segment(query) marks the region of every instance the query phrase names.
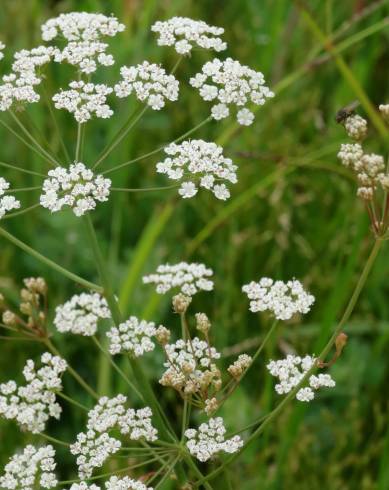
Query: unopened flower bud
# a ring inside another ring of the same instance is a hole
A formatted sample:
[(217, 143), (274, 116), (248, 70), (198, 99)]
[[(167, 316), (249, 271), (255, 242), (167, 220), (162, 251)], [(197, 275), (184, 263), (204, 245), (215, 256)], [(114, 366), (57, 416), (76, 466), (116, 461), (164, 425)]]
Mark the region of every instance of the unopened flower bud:
[(24, 279), (24, 283), (28, 289), (32, 292), (34, 292), (43, 295), (47, 292), (47, 285), (45, 281), (42, 277), (39, 277), (35, 278), (28, 278)]
[(196, 320), (196, 328), (201, 332), (206, 335), (208, 332), (211, 326), (211, 324), (206, 314), (204, 313), (197, 313), (195, 314)]
[(5, 325), (9, 326), (13, 326), (17, 324), (17, 317), (12, 311), (8, 310), (7, 310), (3, 313), (2, 317), (2, 321)]
[(367, 121), (360, 116), (355, 114), (350, 116), (344, 121), (344, 125), (347, 132), (348, 136), (356, 141), (361, 141), (366, 137), (367, 131)]
[(157, 329), (155, 335), (157, 342), (162, 345), (166, 345), (169, 341), (171, 336), (171, 332), (165, 327), (161, 325)]
[(4, 296), (0, 293), (0, 308), (4, 306), (5, 302), (5, 300)]
[(231, 376), (235, 379), (239, 379), (246, 370), (250, 365), (252, 361), (252, 359), (249, 355), (245, 354), (241, 354), (238, 358), (233, 364), (229, 366), (227, 370)]
[(179, 293), (173, 297), (172, 303), (174, 312), (178, 314), (182, 314), (186, 313), (187, 309), (189, 306), (192, 300), (192, 298), (184, 295), (185, 294)]
[(218, 408), (218, 402), (216, 398), (215, 397), (211, 399), (207, 399), (205, 402), (205, 411), (208, 416), (212, 415)]
[(23, 302), (21, 303), (19, 308), (21, 313), (25, 314), (26, 315), (31, 315), (32, 313), (32, 308), (31, 303), (27, 302)]
[(28, 289), (22, 288), (20, 292), (21, 299), (25, 302), (30, 302), (33, 300), (34, 296)]

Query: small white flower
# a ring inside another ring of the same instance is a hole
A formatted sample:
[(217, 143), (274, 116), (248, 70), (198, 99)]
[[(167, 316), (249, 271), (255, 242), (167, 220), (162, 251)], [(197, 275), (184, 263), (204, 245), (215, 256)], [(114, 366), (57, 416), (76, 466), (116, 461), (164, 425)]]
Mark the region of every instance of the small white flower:
[(107, 337), (110, 339), (109, 352), (113, 355), (120, 353), (128, 352), (136, 357), (141, 357), (144, 353), (153, 351), (155, 346), (154, 342), (152, 340), (156, 333), (155, 323), (141, 320), (132, 315), (126, 322), (122, 323), (117, 327), (112, 327), (110, 331), (107, 332)]
[(85, 336), (93, 336), (97, 330), (99, 320), (110, 318), (110, 312), (106, 300), (97, 293), (82, 293), (79, 295), (75, 295), (63, 305), (57, 306), (54, 324), (58, 331), (62, 333), (68, 332)]
[(243, 445), (243, 441), (238, 435), (226, 440), (225, 437), (226, 430), (224, 426), (223, 420), (220, 416), (216, 418), (210, 418), (208, 422), (200, 425), (198, 429), (190, 429), (186, 430), (185, 435), (188, 440), (186, 445), (190, 453), (202, 462), (206, 462), (219, 452), (234, 453), (238, 451)]
[(172, 289), (179, 289), (185, 296), (192, 296), (201, 290), (210, 291), (213, 289), (213, 281), (209, 279), (213, 274), (212, 270), (206, 268), (203, 264), (197, 263), (191, 263), (181, 262), (174, 265), (167, 264), (158, 266), (156, 273), (142, 277), (145, 284), (156, 284), (156, 292), (163, 295)]
[(242, 291), (247, 294), (250, 300), (250, 311), (255, 312), (259, 312), (268, 311), (272, 313), (277, 320), (288, 320), (297, 313), (304, 314), (308, 313), (311, 307), (314, 302), (315, 298), (304, 290), (303, 285), (297, 280), (291, 280), (285, 283), (282, 281), (275, 281), (272, 279), (264, 277), (257, 283), (253, 281), (242, 287)]
[(389, 121), (389, 104), (380, 104), (379, 106), (379, 110), (384, 118), (385, 120)]
[(216, 58), (212, 61), (208, 62), (203, 66), (202, 71), (190, 79), (190, 84), (199, 90), (200, 96), (205, 100), (216, 100), (219, 102), (213, 106), (211, 110), (212, 117), (216, 120), (223, 119), (229, 115), (229, 106), (235, 106), (240, 109), (237, 113), (237, 120), (239, 124), (246, 125), (252, 124), (254, 117), (253, 113), (245, 107), (251, 103), (260, 106), (266, 102), (266, 99), (273, 97), (274, 93), (266, 86), (264, 77), (261, 72), (257, 72), (246, 66), (239, 64), (241, 63), (228, 57), (224, 62)]
[(104, 202), (108, 200), (111, 184), (111, 180), (102, 177), (102, 175), (96, 175), (82, 163), (74, 163), (67, 169), (62, 167), (58, 167), (48, 172), (48, 177), (43, 184), (43, 193), (40, 197), (40, 203), (44, 208), (48, 208), (52, 212), (59, 212), (63, 207), (68, 206), (72, 208), (75, 215), (79, 217), (96, 208), (96, 201)]
[(194, 197), (197, 193), (198, 191), (194, 183), (189, 181), (190, 182), (183, 182), (178, 192), (183, 198), (190, 198)]
[(68, 366), (65, 360), (46, 352), (41, 357), (41, 361), (43, 365), (40, 369), (36, 370), (33, 360), (28, 360), (23, 371), (23, 375), (27, 383), (23, 386), (18, 387), (14, 380), (0, 385), (0, 415), (3, 415), (6, 419), (15, 420), (20, 425), (22, 429), (35, 433), (43, 432), (47, 422), (51, 416), (59, 420), (62, 409), (56, 401), (55, 391), (60, 391), (62, 388), (61, 376)]
[(360, 141), (364, 139), (367, 133), (368, 128), (367, 125), (367, 121), (363, 118), (356, 114), (350, 115), (352, 116), (347, 117), (344, 123), (345, 128), (349, 137), (357, 141)]
[(183, 17), (174, 17), (166, 21), (158, 21), (151, 27), (151, 31), (159, 33), (158, 41), (158, 45), (163, 46), (174, 46), (177, 52), (182, 55), (189, 54), (194, 45), (204, 49), (211, 49), (218, 52), (226, 49), (227, 45), (218, 37), (224, 33), (224, 29), (219, 27), (211, 26), (202, 21), (198, 21)]
[(5, 489), (31, 490), (36, 487), (49, 489), (57, 487), (58, 482), (54, 472), (56, 465), (54, 458), (55, 456), (55, 449), (50, 445), (44, 446), (37, 448), (31, 445), (27, 445), (24, 449), (22, 453), (18, 453), (13, 456), (5, 467), (5, 474), (0, 477), (0, 488)]
[(4, 43), (0, 41), (0, 59), (1, 61), (4, 57), (4, 53), (3, 52), (5, 48), (6, 47)]
[(179, 89), (179, 83), (173, 75), (168, 75), (161, 66), (144, 61), (143, 63), (136, 66), (128, 67), (124, 66), (120, 70), (122, 81), (115, 85), (114, 89), (117, 96), (121, 98), (130, 96), (133, 92), (137, 99), (145, 103), (154, 110), (159, 110), (164, 107), (166, 100), (174, 101), (178, 99)]

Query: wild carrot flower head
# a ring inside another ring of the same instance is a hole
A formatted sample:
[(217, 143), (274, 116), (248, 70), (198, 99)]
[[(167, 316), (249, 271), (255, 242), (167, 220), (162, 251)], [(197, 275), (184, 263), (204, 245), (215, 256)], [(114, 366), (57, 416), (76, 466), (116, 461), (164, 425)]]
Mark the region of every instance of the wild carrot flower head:
[(179, 88), (179, 83), (173, 75), (168, 75), (161, 66), (144, 61), (143, 63), (136, 66), (128, 67), (125, 66), (120, 69), (122, 80), (113, 87), (118, 98), (129, 97), (133, 92), (137, 99), (145, 103), (154, 110), (159, 110), (163, 108), (167, 100), (174, 101), (178, 100)]
[[(271, 360), (268, 364), (267, 368), (271, 375), (277, 377), (279, 382), (275, 387), (275, 391), (279, 394), (284, 394), (288, 393), (300, 383), (308, 371), (315, 365), (316, 357), (308, 355), (302, 358), (300, 356), (288, 355), (285, 359), (276, 361)], [(320, 374), (317, 376), (311, 375), (308, 380), (309, 386), (300, 388), (296, 394), (297, 400), (307, 402), (313, 400), (315, 395), (313, 391), (323, 387), (335, 387), (335, 382), (329, 374)]]
[[(230, 193), (224, 182), (227, 181), (233, 183), (237, 182), (236, 170), (237, 166), (233, 164), (231, 159), (224, 157), (222, 147), (215, 144), (201, 140), (192, 140), (177, 144), (173, 143), (167, 146), (164, 150), (168, 156), (164, 161), (157, 163), (157, 172), (167, 174), (170, 179), (183, 181), (186, 185), (182, 185), (179, 191), (183, 198), (190, 198), (197, 193), (197, 182), (200, 187), (210, 190), (218, 199), (225, 200), (230, 197)], [(188, 181), (185, 179), (194, 179), (195, 183)], [(188, 187), (188, 184), (193, 184), (193, 189)]]
[(99, 320), (110, 318), (110, 312), (106, 300), (97, 293), (82, 293), (79, 295), (75, 295), (68, 301), (62, 305), (57, 306), (54, 324), (59, 332), (63, 333), (68, 332), (85, 336), (93, 336), (97, 330)]
[(27, 445), (24, 449), (22, 453), (18, 453), (13, 456), (5, 467), (5, 474), (0, 477), (0, 487), (4, 489), (10, 489), (30, 490), (38, 487), (48, 489), (57, 487), (58, 482), (54, 472), (56, 465), (54, 458), (55, 456), (55, 449), (50, 445), (44, 446), (37, 448), (31, 445)]
[(26, 381), (26, 385), (18, 387), (14, 380), (0, 385), (0, 415), (2, 415), (7, 419), (15, 420), (20, 425), (22, 429), (35, 433), (44, 431), (46, 423), (51, 416), (59, 420), (62, 409), (56, 401), (55, 391), (62, 390), (62, 385), (61, 376), (68, 366), (65, 360), (46, 352), (41, 357), (42, 367), (37, 370), (33, 360), (28, 360), (23, 371), (23, 375)]
[(238, 435), (226, 440), (225, 435), (226, 431), (223, 420), (220, 416), (216, 418), (210, 418), (208, 423), (204, 423), (199, 426), (198, 429), (190, 429), (186, 430), (185, 435), (188, 440), (186, 445), (190, 453), (202, 462), (208, 461), (210, 459), (219, 452), (234, 453), (238, 451), (243, 445), (243, 441)]
[(240, 125), (249, 125), (253, 122), (254, 114), (246, 107), (248, 104), (263, 105), (267, 99), (275, 96), (265, 84), (265, 80), (263, 74), (239, 63), (239, 62), (228, 57), (224, 62), (216, 58), (212, 61), (208, 62), (203, 66), (202, 71), (190, 79), (190, 84), (199, 90), (200, 96), (206, 101), (213, 101), (217, 102), (212, 108), (212, 117), (217, 120), (228, 117), (229, 113), (229, 106), (234, 106), (239, 109), (237, 113), (237, 120)]
[(102, 175), (96, 175), (82, 163), (74, 163), (67, 169), (62, 167), (58, 167), (48, 172), (48, 177), (43, 184), (43, 193), (40, 197), (40, 204), (52, 212), (58, 212), (64, 207), (68, 206), (72, 208), (74, 214), (79, 217), (96, 208), (96, 201), (104, 202), (108, 200), (111, 184), (111, 180), (102, 177)]
[(288, 320), (297, 313), (304, 314), (308, 313), (314, 301), (314, 297), (305, 291), (302, 284), (297, 280), (291, 280), (287, 282), (279, 281), (264, 277), (258, 282), (252, 282), (242, 287), (242, 291), (247, 294), (250, 300), (250, 311), (255, 312), (260, 312), (269, 311), (277, 320)]
[(21, 205), (20, 201), (19, 201), (13, 196), (5, 195), (6, 191), (9, 189), (10, 185), (4, 178), (0, 177), (0, 221), (7, 212), (15, 209), (19, 209)]
[(109, 352), (113, 355), (126, 352), (131, 354), (136, 357), (141, 357), (144, 353), (153, 351), (155, 345), (152, 339), (156, 334), (155, 323), (141, 320), (132, 315), (127, 321), (122, 323), (117, 327), (112, 327), (107, 333), (107, 337), (110, 339)]
[(209, 279), (213, 274), (213, 271), (205, 267), (205, 265), (198, 263), (190, 263), (182, 262), (172, 265), (168, 264), (158, 266), (156, 273), (142, 277), (145, 284), (156, 284), (156, 292), (163, 295), (172, 289), (179, 289), (185, 296), (192, 296), (201, 290), (208, 291), (213, 290), (213, 281)]
[(174, 46), (176, 51), (180, 54), (184, 55), (190, 53), (194, 46), (205, 49), (211, 49), (218, 52), (227, 49), (227, 44), (221, 40), (220, 36), (224, 33), (224, 29), (219, 27), (211, 26), (202, 21), (193, 20), (189, 18), (181, 17), (174, 17), (166, 21), (157, 21), (151, 28), (152, 31), (160, 34), (157, 41), (159, 46)]

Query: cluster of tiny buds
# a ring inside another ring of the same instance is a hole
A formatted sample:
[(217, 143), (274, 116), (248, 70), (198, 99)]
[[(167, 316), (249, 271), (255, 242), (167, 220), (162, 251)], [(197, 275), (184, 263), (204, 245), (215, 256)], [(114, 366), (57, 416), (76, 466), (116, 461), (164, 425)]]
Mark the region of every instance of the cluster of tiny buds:
[(273, 97), (274, 93), (266, 86), (264, 77), (261, 72), (257, 72), (246, 66), (239, 64), (241, 63), (228, 57), (224, 62), (216, 58), (212, 61), (207, 63), (203, 66), (202, 71), (190, 79), (190, 84), (199, 90), (200, 96), (206, 101), (219, 101), (212, 108), (211, 115), (216, 120), (224, 119), (229, 116), (229, 106), (235, 106), (241, 109), (237, 112), (237, 120), (240, 125), (251, 125), (254, 119), (254, 114), (245, 105), (252, 103), (255, 105), (261, 106), (265, 103), (267, 98)]
[(40, 204), (52, 212), (59, 212), (63, 207), (68, 206), (72, 208), (74, 214), (79, 217), (96, 208), (96, 201), (103, 202), (107, 201), (110, 193), (111, 180), (105, 178), (101, 175), (96, 175), (82, 163), (76, 162), (67, 169), (62, 167), (58, 167), (48, 172), (48, 177), (43, 184), (43, 193), (40, 197)]
[(75, 295), (63, 305), (57, 306), (54, 320), (54, 324), (58, 331), (62, 333), (71, 332), (71, 333), (86, 336), (93, 336), (97, 330), (99, 320), (110, 318), (110, 313), (106, 299), (97, 293), (82, 293), (79, 295)]
[(10, 185), (4, 178), (0, 177), (0, 221), (2, 217), (3, 218), (6, 213), (12, 210), (21, 208), (21, 203), (14, 196), (6, 195), (6, 191), (9, 189)]
[(159, 46), (174, 46), (177, 53), (184, 55), (189, 54), (194, 46), (205, 49), (212, 49), (218, 52), (227, 49), (227, 44), (218, 37), (224, 33), (224, 29), (219, 27), (211, 26), (202, 21), (198, 21), (183, 17), (174, 17), (166, 21), (157, 21), (150, 29), (159, 34), (157, 42)]
[(360, 116), (356, 114), (352, 114), (344, 120), (344, 126), (349, 137), (357, 142), (362, 140), (366, 137), (368, 128), (366, 120)]
[[(291, 354), (284, 359), (276, 361), (271, 360), (268, 364), (267, 368), (270, 374), (278, 378), (279, 383), (275, 385), (275, 389), (278, 394), (286, 394), (293, 390), (303, 379), (314, 366), (316, 362), (316, 357), (308, 355), (302, 358)], [(314, 399), (314, 391), (322, 387), (335, 387), (335, 382), (329, 374), (320, 374), (317, 376), (311, 375), (308, 380), (309, 386), (300, 388), (296, 394), (296, 399), (304, 402), (308, 402)]]
[(40, 369), (36, 370), (34, 360), (28, 360), (23, 370), (23, 375), (27, 383), (23, 386), (19, 387), (13, 380), (6, 383), (0, 384), (0, 415), (3, 415), (6, 419), (15, 420), (20, 425), (22, 429), (35, 433), (44, 431), (46, 423), (51, 416), (59, 420), (62, 409), (56, 401), (55, 392), (62, 390), (62, 384), (61, 377), (67, 367), (67, 362), (57, 356), (53, 356), (47, 352), (41, 356), (41, 361), (43, 365)]
[(114, 89), (117, 97), (122, 98), (127, 97), (134, 92), (137, 99), (145, 103), (154, 110), (159, 110), (163, 108), (166, 100), (175, 101), (178, 99), (179, 91), (179, 83), (173, 75), (168, 75), (161, 66), (144, 61), (143, 63), (136, 66), (128, 67), (124, 66), (120, 70), (122, 81), (115, 85)]
[(179, 293), (173, 297), (172, 302), (173, 311), (178, 314), (185, 314), (190, 304), (191, 304), (192, 298), (191, 296), (187, 296), (181, 293)]
[[(20, 290), (21, 301), (19, 305), (19, 310), (22, 316), (27, 316), (26, 321), (18, 314), (8, 309), (3, 312), (2, 319), (4, 324), (11, 327), (18, 328), (21, 332), (30, 335), (44, 336), (46, 332), (45, 324), (46, 320), (46, 304), (47, 284), (43, 278), (40, 277), (36, 278), (27, 278), (23, 280), (25, 287)], [(0, 303), (0, 311), (5, 305), (4, 297)]]
[(54, 458), (55, 456), (55, 449), (50, 445), (44, 446), (37, 448), (31, 445), (27, 445), (24, 449), (22, 453), (18, 453), (13, 456), (5, 467), (5, 474), (0, 477), (0, 487), (3, 489), (16, 490), (31, 490), (38, 487), (48, 489), (57, 487), (58, 482), (54, 472), (56, 465)]
[[(170, 179), (175, 180), (179, 180), (187, 177), (198, 180), (200, 187), (211, 191), (217, 199), (224, 200), (230, 198), (230, 193), (224, 182), (229, 182), (235, 184), (237, 180), (236, 172), (237, 166), (233, 164), (231, 159), (224, 157), (223, 152), (223, 148), (214, 143), (201, 140), (191, 140), (177, 144), (173, 143), (167, 146), (164, 150), (168, 157), (161, 162), (157, 163), (157, 173), (167, 174)], [(184, 198), (190, 198), (196, 195), (198, 191), (196, 183), (191, 180), (183, 180), (178, 192)]]
[(210, 329), (211, 327), (211, 323), (208, 317), (205, 313), (200, 313), (200, 312), (195, 314), (196, 322), (196, 329), (202, 333), (207, 337)]
[(364, 153), (363, 149), (360, 143), (365, 136), (367, 131), (367, 121), (357, 115), (351, 115), (345, 120), (344, 125), (349, 136), (357, 142), (353, 144), (342, 144), (338, 156), (344, 166), (352, 169), (355, 173), (357, 177), (359, 186), (358, 185), (357, 195), (367, 202), (372, 201), (378, 186), (386, 193), (389, 189), (389, 175), (386, 169), (384, 159), (381, 155)]
[(170, 330), (165, 327), (161, 325), (156, 330), (155, 336), (157, 341), (160, 345), (164, 346), (169, 343), (171, 337), (171, 333)]
[(246, 354), (241, 354), (235, 362), (229, 366), (227, 370), (231, 377), (237, 380), (242, 376), (247, 369), (248, 369), (252, 362), (252, 357)]
[(139, 320), (136, 316), (131, 316), (126, 322), (122, 323), (117, 327), (112, 327), (106, 334), (110, 341), (109, 348), (109, 352), (113, 355), (121, 353), (128, 353), (135, 357), (139, 357), (146, 353), (154, 350), (155, 345), (152, 339), (156, 334), (155, 323), (143, 320)]
[(379, 110), (385, 120), (389, 122), (389, 104), (380, 104), (379, 106)]
[(224, 426), (223, 420), (220, 416), (216, 418), (210, 418), (208, 422), (200, 425), (198, 429), (187, 429), (185, 435), (188, 440), (186, 445), (190, 453), (202, 462), (206, 462), (218, 453), (220, 452), (233, 453), (237, 452), (243, 445), (243, 441), (239, 436), (235, 436), (230, 439), (225, 439), (226, 430)]
[[(135, 480), (127, 476), (120, 478), (116, 476), (111, 476), (109, 480), (105, 484), (105, 490), (153, 490), (153, 487), (147, 487), (145, 484), (138, 480)], [(99, 486), (92, 483), (90, 485), (86, 482), (81, 482), (79, 483), (73, 483), (69, 490), (102, 490), (102, 487)]]
[(158, 266), (156, 273), (151, 274), (143, 277), (144, 284), (156, 284), (156, 293), (164, 294), (173, 289), (180, 288), (181, 293), (186, 296), (192, 296), (201, 290), (210, 291), (213, 289), (213, 281), (209, 279), (214, 273), (211, 269), (206, 268), (204, 264), (181, 262), (173, 265), (167, 264)]
[(258, 282), (252, 282), (242, 287), (242, 291), (247, 294), (250, 300), (250, 311), (255, 312), (260, 312), (269, 311), (277, 320), (290, 320), (296, 313), (305, 314), (309, 312), (311, 307), (314, 302), (315, 298), (304, 290), (303, 286), (299, 281), (295, 279), (285, 282), (279, 280), (275, 282), (273, 279), (264, 277)]

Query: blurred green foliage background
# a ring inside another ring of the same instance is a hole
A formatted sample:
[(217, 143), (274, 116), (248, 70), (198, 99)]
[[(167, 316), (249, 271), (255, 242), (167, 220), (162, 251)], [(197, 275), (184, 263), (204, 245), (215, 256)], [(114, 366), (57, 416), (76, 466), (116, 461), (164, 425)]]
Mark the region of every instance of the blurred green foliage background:
[[(190, 201), (177, 200), (175, 190), (149, 193), (114, 194), (109, 203), (99, 206), (93, 215), (123, 311), (163, 323), (179, 333), (178, 319), (171, 313), (168, 298), (152, 294), (150, 287), (143, 286), (140, 277), (160, 263), (187, 260), (204, 262), (215, 271), (215, 292), (196, 296), (192, 311), (206, 311), (213, 321), (213, 342), (225, 353), (224, 364), (246, 348), (250, 353), (267, 330), (267, 320), (250, 313), (240, 285), (265, 275), (281, 279), (300, 278), (317, 298), (311, 314), (280, 329), (276, 339), (223, 410), (228, 427), (235, 431), (270, 409), (278, 401), (264, 367), (268, 358), (291, 352), (318, 352), (329, 336), (352, 291), (373, 241), (362, 203), (355, 196), (356, 187), (352, 177), (337, 161), (336, 154), (341, 143), (347, 140), (343, 128), (333, 121), (337, 110), (356, 99), (355, 93), (313, 34), (291, 0), (188, 1), (184, 0), (67, 0), (61, 1), (1, 0), (0, 38), (8, 47), (0, 72), (7, 72), (11, 51), (40, 44), (40, 23), (64, 11), (83, 10), (116, 15), (128, 28), (110, 43), (117, 62), (113, 68), (99, 71), (100, 79), (110, 83), (118, 77), (118, 67), (148, 60), (172, 67), (177, 59), (173, 48), (159, 48), (149, 26), (157, 20), (180, 14), (226, 28), (227, 54), (263, 73), (277, 96), (258, 111), (253, 127), (237, 128), (232, 119), (202, 127), (193, 137), (218, 141), (239, 166), (239, 180), (226, 204), (203, 192)], [(330, 371), (338, 383), (335, 389), (322, 392), (308, 407), (294, 402), (230, 472), (233, 489), (296, 490), (385, 490), (389, 488), (388, 361), (389, 336), (388, 267), (389, 251), (387, 245), (380, 255), (346, 331), (350, 338), (343, 355)], [(389, 29), (389, 1), (345, 0), (318, 0), (307, 2), (317, 23), (341, 50), (341, 54), (373, 104), (388, 103)], [(182, 81), (180, 101), (159, 112), (150, 111), (100, 168), (106, 169), (167, 143), (204, 119), (210, 108), (186, 82), (213, 54), (196, 51), (180, 65), (176, 76)], [(81, 222), (68, 212), (53, 215), (37, 208), (27, 215), (1, 223), (7, 230), (63, 266), (91, 280), (99, 281)], [(23, 277), (42, 275), (49, 283), (51, 309), (81, 289), (1, 238), (0, 243), (0, 291), (15, 304)], [(101, 393), (112, 394), (125, 390), (89, 341), (69, 336), (53, 335), (60, 350)], [(92, 162), (127, 117), (135, 102), (125, 98), (116, 103), (113, 119), (88, 123), (83, 161)], [(0, 382), (17, 377), (27, 358), (39, 356), (41, 346), (2, 339), (0, 349)], [(112, 174), (114, 186), (137, 188), (170, 184), (154, 171), (159, 154)], [(43, 161), (1, 127), (1, 161), (40, 171), (47, 171)], [(44, 104), (34, 104), (21, 116), (28, 126), (33, 120), (53, 150), (60, 154), (59, 140)], [(14, 424), (0, 420), (0, 467), (20, 444), (40, 438), (19, 432)], [(52, 423), (49, 432), (71, 442), (84, 425), (84, 415), (64, 407), (64, 423)], [(68, 67), (53, 67), (47, 75), (48, 94), (67, 84), (72, 74)], [(75, 123), (64, 111), (55, 113), (70, 152), (74, 151)], [(39, 179), (2, 168), (0, 173), (16, 187), (39, 185)], [(388, 145), (371, 126), (366, 146), (388, 157)], [(160, 393), (173, 419), (181, 413), (175, 393), (164, 390)], [(62, 478), (74, 476), (73, 458), (61, 450)], [(147, 368), (155, 379), (160, 374), (161, 355), (148, 355)], [(75, 398), (90, 402), (68, 376), (64, 386)], [(38, 201), (38, 191), (22, 195), (23, 206)], [(215, 488), (226, 488), (223, 481), (215, 481)], [(0, 117), (10, 124), (7, 114)]]

